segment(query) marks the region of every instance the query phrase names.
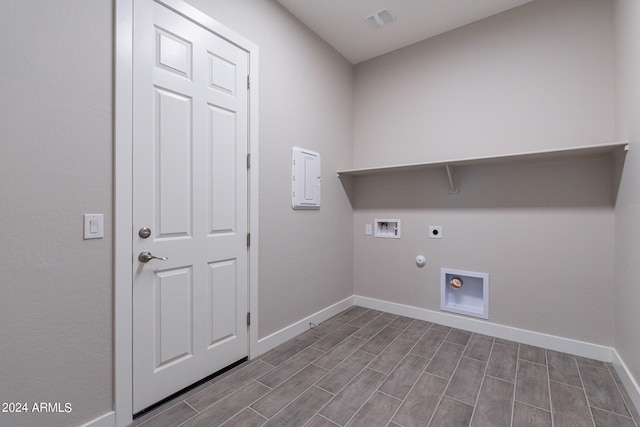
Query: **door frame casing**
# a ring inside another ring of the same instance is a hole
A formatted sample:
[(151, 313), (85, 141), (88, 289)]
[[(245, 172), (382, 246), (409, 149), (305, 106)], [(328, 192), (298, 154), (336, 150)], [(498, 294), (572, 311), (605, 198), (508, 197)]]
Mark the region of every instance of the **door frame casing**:
[[(114, 370), (114, 407), (117, 426), (127, 426), (132, 422), (133, 408), (133, 300), (132, 296), (133, 276), (132, 272), (133, 254), (132, 232), (133, 228), (132, 214), (133, 204), (132, 180), (134, 171), (132, 154), (133, 142), (133, 0), (115, 0), (115, 11), (114, 124), (114, 222), (113, 226), (114, 246), (114, 336), (113, 340)], [(251, 244), (248, 250), (248, 306), (251, 313), (251, 323), (248, 333), (248, 356), (252, 358), (258, 355), (258, 248), (259, 244), (258, 221), (258, 186), (259, 180), (258, 157), (258, 46), (181, 0), (153, 0), (169, 9), (199, 24), (247, 52), (249, 56), (249, 74), (251, 78), (248, 103), (248, 151), (251, 155), (251, 165), (248, 171), (248, 229), (251, 234)]]

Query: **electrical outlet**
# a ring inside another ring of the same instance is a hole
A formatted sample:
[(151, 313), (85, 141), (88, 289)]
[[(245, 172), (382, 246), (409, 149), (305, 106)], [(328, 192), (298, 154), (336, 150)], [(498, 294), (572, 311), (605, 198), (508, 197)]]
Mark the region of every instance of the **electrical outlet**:
[(429, 226), (429, 238), (437, 239), (441, 239), (442, 237), (442, 227), (440, 226)]

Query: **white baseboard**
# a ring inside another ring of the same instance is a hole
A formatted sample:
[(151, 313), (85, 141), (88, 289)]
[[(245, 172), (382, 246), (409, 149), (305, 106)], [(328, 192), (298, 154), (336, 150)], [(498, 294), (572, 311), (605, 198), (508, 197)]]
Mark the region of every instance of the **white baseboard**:
[(602, 361), (613, 362), (613, 348), (572, 339), (525, 330), (452, 314), (441, 312), (359, 296), (354, 296), (354, 304), (359, 306), (440, 324), (473, 332), (553, 350)]
[(261, 355), (283, 343), (310, 329), (309, 323), (313, 323), (318, 324), (349, 308), (354, 305), (354, 297), (352, 296), (319, 311), (295, 323), (258, 340), (258, 351), (257, 355)]
[(640, 408), (640, 387), (629, 370), (627, 366), (616, 350), (613, 348), (613, 358), (612, 363), (623, 385), (636, 409)]
[(80, 426), (81, 427), (114, 427), (116, 423), (115, 412), (111, 411), (99, 417)]

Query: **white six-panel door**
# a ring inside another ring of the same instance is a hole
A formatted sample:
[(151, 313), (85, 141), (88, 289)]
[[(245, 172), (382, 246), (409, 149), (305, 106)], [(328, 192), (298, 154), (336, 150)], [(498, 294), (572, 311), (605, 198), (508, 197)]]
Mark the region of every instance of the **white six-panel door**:
[[(247, 210), (248, 92), (247, 85), (248, 53), (152, 0), (136, 0), (134, 4), (133, 101), (133, 396), (133, 410), (137, 412), (208, 375), (247, 356), (248, 348), (246, 317), (248, 294)], [(144, 250), (159, 258), (144, 263), (137, 258)], [(148, 238), (140, 237), (139, 230), (146, 227), (151, 231)]]

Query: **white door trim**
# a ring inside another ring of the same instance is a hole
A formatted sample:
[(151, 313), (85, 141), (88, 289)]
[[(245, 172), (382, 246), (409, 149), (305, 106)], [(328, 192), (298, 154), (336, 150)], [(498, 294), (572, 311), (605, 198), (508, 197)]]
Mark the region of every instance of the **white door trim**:
[[(133, 170), (132, 151), (133, 113), (132, 102), (133, 80), (133, 0), (115, 0), (115, 47), (114, 92), (115, 102), (114, 125), (114, 334), (114, 406), (117, 426), (128, 426), (132, 421), (132, 400), (133, 356), (132, 337), (133, 318), (132, 307), (132, 228), (132, 178)], [(251, 155), (251, 166), (249, 170), (249, 220), (248, 228), (251, 235), (248, 264), (249, 296), (249, 307), (251, 314), (251, 325), (249, 329), (249, 358), (258, 356), (258, 247), (259, 243), (258, 222), (258, 184), (259, 180), (258, 159), (258, 46), (222, 25), (215, 20), (180, 0), (154, 0), (174, 11), (194, 21), (248, 52), (251, 83), (249, 94), (249, 151)]]

